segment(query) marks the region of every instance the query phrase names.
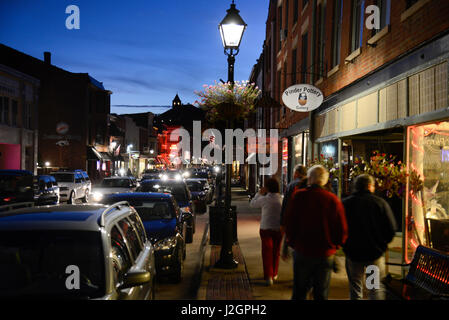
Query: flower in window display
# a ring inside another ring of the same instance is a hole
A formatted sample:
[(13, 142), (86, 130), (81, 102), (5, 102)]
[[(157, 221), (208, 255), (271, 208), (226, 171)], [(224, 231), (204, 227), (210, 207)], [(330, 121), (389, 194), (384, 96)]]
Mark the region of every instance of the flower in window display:
[[(400, 161), (396, 161), (396, 156), (386, 154), (375, 151), (371, 157), (369, 162), (366, 162), (361, 158), (356, 157), (355, 165), (350, 170), (350, 177), (352, 180), (362, 173), (366, 173), (371, 175), (374, 177), (376, 184), (376, 190), (384, 194), (387, 198), (391, 198), (394, 196), (403, 197), (405, 193), (408, 174), (407, 171), (407, 167)], [(410, 185), (412, 189), (417, 189), (421, 180), (414, 170), (412, 171), (414, 179)]]

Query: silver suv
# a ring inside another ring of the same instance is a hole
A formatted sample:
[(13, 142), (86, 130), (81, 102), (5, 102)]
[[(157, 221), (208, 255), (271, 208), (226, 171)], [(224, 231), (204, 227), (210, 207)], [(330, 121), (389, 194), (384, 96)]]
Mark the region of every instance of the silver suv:
[(124, 299), (144, 300), (154, 298), (155, 261), (153, 248), (146, 235), (142, 222), (137, 213), (127, 202), (119, 202), (110, 206), (100, 205), (65, 205), (46, 207), (36, 207), (9, 211), (0, 215), (0, 297), (66, 299), (103, 299), (107, 300)]
[(50, 175), (55, 177), (59, 187), (60, 187), (60, 202), (66, 202), (70, 204), (74, 204), (76, 199), (81, 199), (84, 204), (88, 202), (91, 190), (91, 182), (88, 176), (84, 171), (80, 170), (76, 170), (72, 171), (65, 171), (55, 172)]

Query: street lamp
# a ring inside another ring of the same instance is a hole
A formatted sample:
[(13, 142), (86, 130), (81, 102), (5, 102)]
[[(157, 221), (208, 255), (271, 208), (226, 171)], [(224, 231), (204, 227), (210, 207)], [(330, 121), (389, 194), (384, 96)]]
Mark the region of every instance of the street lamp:
[(247, 26), (243, 19), (239, 15), (240, 10), (237, 10), (233, 0), (230, 9), (227, 10), (227, 14), (224, 18), (219, 25), (219, 29), (225, 53), (228, 57), (228, 80), (233, 86), (234, 82), (234, 69), (235, 57), (239, 52), (239, 48), (243, 34)]
[[(239, 52), (239, 48), (243, 34), (247, 26), (243, 19), (239, 15), (240, 10), (237, 10), (233, 0), (230, 9), (227, 10), (227, 14), (219, 25), (219, 30), (224, 48), (224, 52), (228, 57), (228, 81), (232, 87), (234, 84), (234, 71), (235, 57)], [(234, 260), (232, 251), (233, 241), (233, 226), (231, 214), (231, 176), (232, 164), (226, 164), (226, 180), (225, 203), (225, 222), (223, 228), (220, 258), (215, 265), (214, 267), (228, 269), (236, 268), (239, 263)], [(227, 127), (230, 128), (230, 120), (227, 120)]]

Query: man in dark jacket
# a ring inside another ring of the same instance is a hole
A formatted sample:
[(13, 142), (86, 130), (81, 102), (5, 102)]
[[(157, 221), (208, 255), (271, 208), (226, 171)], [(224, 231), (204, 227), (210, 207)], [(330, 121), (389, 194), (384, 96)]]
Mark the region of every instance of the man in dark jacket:
[(350, 288), (350, 298), (354, 300), (363, 299), (363, 291), (365, 275), (365, 267), (370, 277), (366, 282), (369, 298), (378, 300), (385, 299), (385, 291), (380, 280), (385, 276), (385, 260), (383, 255), (387, 249), (388, 245), (394, 237), (396, 229), (396, 223), (391, 209), (386, 201), (379, 197), (374, 195), (375, 187), (375, 181), (373, 177), (367, 174), (362, 174), (356, 178), (354, 188), (354, 193), (350, 196), (343, 200), (349, 232), (348, 238), (343, 248), (346, 256), (346, 267)]
[(288, 201), (295, 190), (295, 188), (303, 188), (307, 187), (307, 169), (305, 166), (301, 165), (297, 165), (294, 169), (294, 174), (293, 179), (288, 185), (284, 194), (283, 201), (282, 200), (281, 219), (281, 223), (282, 225), (283, 216), (287, 207), (287, 205)]
[(327, 300), (331, 274), (333, 268), (335, 251), (344, 244), (347, 237), (347, 225), (343, 206), (338, 197), (323, 188), (327, 182), (330, 174), (322, 165), (316, 165), (309, 169), (307, 173), (309, 187), (302, 189), (296, 189), (288, 203), (283, 222), (285, 229), (287, 242), (294, 250), (294, 282), (293, 287), (294, 299), (305, 300), (311, 283), (315, 300)]

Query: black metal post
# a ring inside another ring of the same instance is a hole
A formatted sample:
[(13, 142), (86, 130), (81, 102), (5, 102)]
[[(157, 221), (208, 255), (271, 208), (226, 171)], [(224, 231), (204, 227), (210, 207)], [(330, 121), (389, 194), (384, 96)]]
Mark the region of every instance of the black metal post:
[[(216, 268), (231, 269), (238, 267), (238, 262), (234, 260), (232, 248), (233, 248), (233, 219), (231, 215), (231, 179), (232, 163), (226, 163), (226, 175), (225, 204), (225, 220), (223, 226), (222, 239), (222, 243), (219, 262), (218, 260), (215, 265)], [(228, 80), (233, 88), (234, 82), (234, 70), (235, 56), (233, 53), (232, 48), (229, 55), (228, 53)], [(227, 119), (226, 124), (226, 128), (231, 128), (231, 121)], [(232, 161), (233, 150), (231, 150), (231, 159), (227, 159)], [(229, 148), (228, 144), (226, 147)]]

